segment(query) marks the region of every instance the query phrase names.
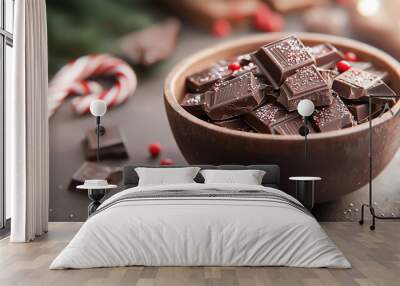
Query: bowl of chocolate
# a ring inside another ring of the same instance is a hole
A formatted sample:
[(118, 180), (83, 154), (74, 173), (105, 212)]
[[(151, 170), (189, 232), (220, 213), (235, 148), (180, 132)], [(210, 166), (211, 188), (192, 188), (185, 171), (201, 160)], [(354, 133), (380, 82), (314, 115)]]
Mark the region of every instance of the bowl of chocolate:
[[(332, 201), (367, 184), (369, 179), (368, 143), (369, 137), (369, 121), (371, 117), (373, 141), (373, 177), (377, 176), (393, 158), (400, 144), (400, 116), (392, 117), (400, 109), (400, 105), (395, 98), (378, 98), (377, 95), (400, 95), (400, 65), (395, 59), (378, 49), (360, 42), (335, 36), (307, 33), (291, 34), (271, 33), (246, 37), (209, 48), (192, 55), (175, 66), (166, 79), (164, 90), (165, 107), (172, 132), (183, 155), (190, 164), (278, 164), (281, 169), (281, 188), (293, 195), (294, 187), (287, 178), (297, 175), (320, 176), (322, 180), (316, 193), (316, 202)], [(308, 120), (307, 153), (305, 153), (305, 139), (298, 133), (304, 119), (296, 111), (298, 102), (304, 98), (313, 101), (315, 110)], [(370, 118), (368, 101), (370, 96), (374, 97)]]

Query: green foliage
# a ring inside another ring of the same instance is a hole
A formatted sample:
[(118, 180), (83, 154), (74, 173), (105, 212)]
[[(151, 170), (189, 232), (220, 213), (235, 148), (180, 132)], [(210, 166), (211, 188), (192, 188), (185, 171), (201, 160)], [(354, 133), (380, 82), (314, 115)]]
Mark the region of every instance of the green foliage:
[(69, 60), (89, 53), (108, 52), (113, 52), (116, 48), (119, 39), (122, 35), (147, 26), (153, 22), (152, 18), (148, 12), (148, 5), (144, 1), (124, 0), (69, 0), (65, 1), (55, 0), (47, 0), (48, 37), (49, 43), (49, 64), (50, 74), (54, 73)]

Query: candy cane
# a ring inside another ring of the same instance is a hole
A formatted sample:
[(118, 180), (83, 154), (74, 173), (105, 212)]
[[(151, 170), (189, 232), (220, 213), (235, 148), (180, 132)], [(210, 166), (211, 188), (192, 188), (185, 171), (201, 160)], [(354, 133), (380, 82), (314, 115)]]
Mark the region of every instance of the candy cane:
[[(98, 54), (96, 55), (90, 55), (81, 57), (61, 68), (51, 81), (49, 85), (49, 117), (51, 117), (61, 105), (68, 96), (75, 95), (80, 95), (72, 100), (72, 107), (76, 114), (82, 115), (89, 112), (90, 104), (93, 99), (100, 99), (104, 100), (108, 108), (119, 105), (126, 101), (135, 92), (137, 85), (137, 79), (136, 75), (129, 65), (122, 60), (107, 54)], [(115, 84), (109, 89), (104, 89), (97, 82), (88, 80), (88, 78), (101, 75), (111, 76), (115, 77)]]

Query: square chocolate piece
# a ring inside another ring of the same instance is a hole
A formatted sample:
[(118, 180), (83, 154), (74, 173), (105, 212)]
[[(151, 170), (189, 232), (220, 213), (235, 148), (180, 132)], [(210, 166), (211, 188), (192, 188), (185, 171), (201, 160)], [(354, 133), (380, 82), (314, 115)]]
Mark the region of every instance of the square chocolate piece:
[(261, 133), (273, 134), (276, 133), (274, 128), (283, 122), (296, 118), (300, 117), (297, 112), (290, 113), (284, 108), (279, 104), (275, 102), (270, 102), (250, 112), (244, 116), (244, 119), (247, 124), (257, 131)]
[(221, 60), (209, 68), (189, 76), (186, 80), (186, 86), (189, 91), (195, 93), (201, 93), (205, 92), (211, 88), (213, 84), (220, 80), (227, 78), (232, 75), (232, 71), (228, 68), (229, 62), (224, 60)]
[(254, 76), (251, 72), (247, 72), (247, 73), (221, 83), (215, 86), (213, 91), (209, 91), (206, 96), (209, 96), (209, 101), (205, 108), (206, 113), (213, 121), (226, 120), (250, 111), (259, 105), (263, 98), (263, 94)]
[[(367, 102), (352, 102), (354, 103), (347, 104), (347, 106), (349, 110), (352, 114), (354, 118), (357, 122), (359, 124), (366, 122), (369, 118), (369, 103)], [(378, 104), (373, 104), (372, 107), (372, 112), (371, 117), (373, 118), (377, 116), (382, 110), (382, 105)]]
[(232, 119), (223, 121), (218, 121), (212, 122), (216, 125), (230, 129), (240, 131), (251, 132), (255, 131), (241, 118), (236, 118)]
[(312, 116), (312, 120), (316, 127), (319, 132), (324, 132), (337, 130), (349, 127), (356, 125), (353, 116), (347, 107), (339, 97), (334, 97), (334, 101), (331, 105), (318, 109), (316, 109)]
[(199, 94), (201, 93), (187, 93), (183, 99), (181, 103), (181, 106), (188, 112), (198, 117), (205, 115), (205, 111), (204, 110), (206, 103), (206, 95), (205, 93)]
[[(299, 116), (298, 117), (292, 118), (288, 120), (280, 122), (274, 126), (274, 130), (276, 134), (285, 135), (299, 135), (299, 131), (300, 127), (304, 125), (304, 123), (303, 119)], [(309, 122), (307, 125), (310, 134), (311, 133), (316, 133), (316, 132), (312, 124)]]
[(268, 79), (274, 88), (278, 89), (280, 85), (284, 82), (287, 77), (295, 73), (299, 68), (313, 64), (314, 60), (302, 42), (296, 36), (291, 36), (286, 38), (273, 42), (262, 47), (251, 56), (254, 62)]
[[(125, 159), (129, 157), (120, 129), (115, 125), (105, 126), (106, 133), (102, 136), (100, 136), (99, 144), (100, 156), (101, 159), (108, 159), (112, 160), (119, 159)], [(96, 160), (97, 156), (97, 136), (94, 127), (86, 132), (86, 137), (82, 143), (84, 153), (87, 160)]]
[(332, 45), (328, 43), (324, 43), (324, 44), (317, 45), (309, 48), (309, 52), (314, 58), (317, 66), (320, 67), (331, 68), (335, 66), (337, 62), (343, 59), (343, 57), (339, 51)]
[(379, 80), (378, 76), (372, 73), (365, 71), (357, 69), (351, 68), (351, 69), (341, 74), (335, 78), (332, 85), (332, 89), (340, 96), (347, 99), (359, 99), (363, 97), (367, 96), (368, 90), (377, 84)]
[[(195, 93), (202, 93), (207, 91), (211, 89), (215, 83), (235, 77), (239, 76), (249, 71), (255, 71), (257, 67), (251, 60), (250, 56), (247, 54), (226, 60), (221, 60), (209, 68), (194, 74), (190, 76), (186, 79), (186, 86), (189, 91)], [(236, 63), (240, 64), (240, 69), (233, 71), (229, 69), (229, 64)]]
[(308, 99), (312, 101), (316, 107), (329, 105), (333, 102), (333, 98), (326, 82), (313, 64), (299, 69), (296, 73), (287, 78), (281, 87), (280, 94), (277, 101), (283, 105), (288, 111), (295, 111), (299, 102), (304, 99)]

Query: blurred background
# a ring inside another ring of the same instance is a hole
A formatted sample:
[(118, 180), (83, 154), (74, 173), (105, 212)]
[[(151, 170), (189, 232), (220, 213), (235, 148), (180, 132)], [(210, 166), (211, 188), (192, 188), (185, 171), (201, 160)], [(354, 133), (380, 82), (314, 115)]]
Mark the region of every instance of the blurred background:
[[(164, 78), (176, 63), (199, 50), (227, 40), (255, 33), (306, 31), (344, 36), (367, 42), (388, 52), (396, 58), (400, 58), (400, 19), (397, 14), (400, 10), (400, 1), (392, 0), (157, 0), (84, 0), (71, 0), (67, 1), (47, 0), (49, 63), (49, 79), (67, 63), (85, 55), (97, 53), (109, 53), (126, 61), (138, 75), (138, 86), (133, 96), (121, 106), (111, 108), (104, 118), (104, 123), (118, 129), (121, 134), (121, 139), (128, 156), (120, 160), (107, 160), (102, 163), (109, 168), (104, 171), (107, 177), (125, 164), (159, 164), (163, 159), (176, 165), (186, 163), (176, 144), (168, 124), (163, 105), (162, 91)], [(89, 115), (77, 116), (70, 111), (70, 103), (67, 99), (50, 120), (51, 166), (51, 195), (50, 218), (54, 221), (78, 221), (86, 219), (87, 195), (71, 188), (71, 182), (76, 181), (87, 157), (82, 147), (87, 131), (94, 127), (94, 118)], [(359, 206), (368, 196), (365, 187), (334, 202), (315, 207), (315, 212), (320, 220), (355, 220)], [(377, 191), (384, 189), (376, 203), (380, 212), (387, 215), (400, 211), (393, 208), (393, 201), (400, 202), (398, 191), (390, 182), (400, 167), (400, 155), (398, 154), (384, 173), (376, 179)], [(161, 148), (161, 155), (154, 157), (149, 154), (149, 145), (155, 143)], [(93, 175), (95, 171), (89, 170), (86, 174)]]

